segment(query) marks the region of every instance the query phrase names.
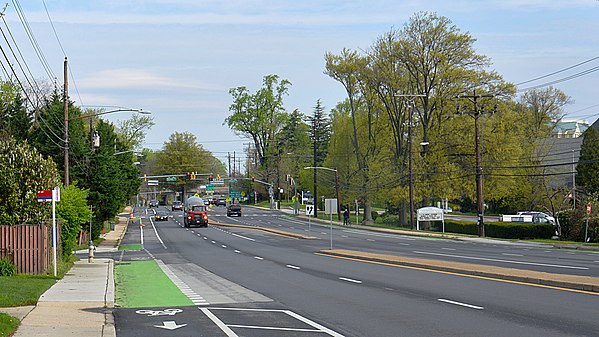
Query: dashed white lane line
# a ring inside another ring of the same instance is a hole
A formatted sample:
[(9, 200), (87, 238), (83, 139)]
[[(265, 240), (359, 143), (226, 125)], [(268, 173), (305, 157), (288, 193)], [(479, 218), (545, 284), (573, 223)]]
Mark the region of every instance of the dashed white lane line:
[(504, 253), (502, 253), (502, 254), (502, 255), (509, 256), (514, 256), (521, 257), (525, 255), (520, 254)]
[(235, 250), (234, 252), (240, 254), (238, 253), (242, 253), (238, 250)]
[(227, 248), (227, 246), (225, 245), (221, 245), (222, 248)]
[(301, 268), (297, 266), (291, 265), (287, 264), (289, 265), (286, 265), (286, 267), (297, 270), (300, 270)]
[(260, 260), (264, 260), (264, 258), (256, 256), (253, 258)]
[(231, 235), (244, 239), (251, 241), (255, 241), (255, 239), (254, 239), (240, 235), (239, 234), (231, 233)]
[(360, 284), (362, 283), (362, 281), (348, 278), (343, 277), (339, 277), (339, 279), (345, 281), (353, 283)]
[(216, 244), (216, 242), (215, 241), (211, 241), (212, 244)]
[(447, 250), (454, 251), (457, 249), (451, 248), (441, 248), (443, 250)]
[(440, 298), (438, 301), (450, 304), (461, 306), (473, 309), (479, 310), (483, 310), (485, 308), (483, 307), (477, 306), (465, 303), (449, 300)]

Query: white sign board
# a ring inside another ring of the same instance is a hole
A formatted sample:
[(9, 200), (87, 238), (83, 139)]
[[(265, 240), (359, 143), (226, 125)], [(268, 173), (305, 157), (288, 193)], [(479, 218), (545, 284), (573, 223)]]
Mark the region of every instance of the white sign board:
[(306, 215), (310, 216), (314, 216), (314, 205), (306, 205)]
[(444, 212), (442, 208), (434, 207), (425, 207), (417, 210), (417, 230), (419, 230), (419, 222), (422, 221), (442, 221), (443, 223), (443, 233), (444, 231)]
[(325, 214), (337, 214), (337, 199), (325, 199)]

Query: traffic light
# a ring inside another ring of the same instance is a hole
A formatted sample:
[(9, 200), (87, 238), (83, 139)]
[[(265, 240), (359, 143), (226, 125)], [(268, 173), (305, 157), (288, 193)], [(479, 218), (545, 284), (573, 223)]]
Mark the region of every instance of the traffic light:
[(195, 172), (191, 172), (191, 179), (194, 180), (196, 179), (196, 172), (194, 171)]
[(253, 182), (255, 181), (255, 177), (253, 175), (251, 178), (252, 183)]
[(187, 179), (190, 179), (191, 178), (191, 174), (192, 173), (188, 172), (186, 174)]
[(144, 181), (148, 182), (147, 181), (147, 174), (144, 174)]
[(213, 177), (211, 174), (209, 177), (209, 182), (212, 182), (213, 178)]

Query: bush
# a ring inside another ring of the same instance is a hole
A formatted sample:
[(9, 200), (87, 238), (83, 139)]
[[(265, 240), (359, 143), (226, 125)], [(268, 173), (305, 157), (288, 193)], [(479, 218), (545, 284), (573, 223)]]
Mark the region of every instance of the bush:
[[(551, 238), (553, 235), (553, 228), (551, 224), (529, 224), (506, 222), (489, 222), (485, 224), (485, 235), (490, 237), (510, 239), (528, 239), (532, 238), (541, 239)], [(478, 235), (478, 228), (476, 223), (450, 220), (445, 220), (445, 231), (447, 232), (474, 235)], [(442, 226), (440, 222), (438, 226)]]
[[(447, 232), (464, 234), (477, 235), (478, 233), (478, 229), (476, 223), (462, 221), (452, 220), (445, 220), (445, 231)], [(439, 226), (443, 226), (442, 225), (439, 221)]]
[(13, 276), (17, 274), (17, 269), (13, 262), (11, 261), (7, 258), (1, 258), (0, 261), (0, 276)]

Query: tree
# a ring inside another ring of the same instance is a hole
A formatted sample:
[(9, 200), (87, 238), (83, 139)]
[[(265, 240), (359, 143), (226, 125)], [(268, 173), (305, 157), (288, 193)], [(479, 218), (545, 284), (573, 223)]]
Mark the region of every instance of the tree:
[(287, 94), (288, 89), (291, 84), (288, 80), (279, 80), (279, 76), (270, 74), (263, 77), (263, 87), (252, 95), (245, 86), (230, 89), (229, 92), (233, 98), (233, 102), (228, 110), (233, 113), (225, 119), (225, 123), (233, 130), (237, 133), (245, 137), (252, 139), (257, 153), (258, 159), (261, 165), (265, 164), (267, 149), (272, 146), (274, 146), (276, 134), (280, 131), (287, 119), (287, 115), (284, 108), (283, 101), (283, 96)]
[(36, 191), (52, 189), (58, 185), (60, 178), (55, 163), (50, 159), (45, 158), (34, 148), (26, 142), (18, 142), (10, 137), (2, 136), (0, 140), (0, 225), (10, 225), (38, 223), (49, 220), (51, 216), (50, 209), (47, 204), (38, 202)]
[(118, 123), (117, 133), (119, 134), (122, 142), (125, 147), (134, 150), (139, 150), (145, 138), (146, 134), (145, 130), (150, 128), (155, 125), (155, 123), (152, 116), (143, 115), (137, 114), (133, 114), (131, 118)]
[(0, 131), (12, 136), (15, 140), (22, 141), (27, 139), (32, 125), (32, 117), (25, 106), (23, 97), (19, 88), (14, 84), (10, 82), (2, 82), (0, 86)]
[(325, 161), (327, 154), (332, 131), (329, 118), (325, 114), (325, 112), (320, 100), (317, 101), (313, 111), (313, 116), (308, 118), (311, 125), (309, 133), (314, 152), (314, 166), (321, 166)]
[(56, 215), (63, 220), (60, 233), (63, 257), (70, 256), (77, 242), (77, 237), (82, 228), (82, 226), (88, 222), (92, 213), (87, 203), (88, 190), (83, 190), (77, 187), (75, 183), (66, 187), (61, 187), (61, 201), (56, 204)]
[(583, 188), (587, 194), (593, 194), (599, 192), (599, 132), (594, 127), (590, 127), (583, 133), (583, 141), (581, 147), (579, 161), (576, 169), (577, 173), (576, 178), (576, 185)]
[(214, 157), (211, 152), (203, 148), (202, 144), (198, 144), (196, 136), (188, 132), (176, 132), (171, 134), (168, 141), (164, 143), (162, 150), (156, 153), (156, 165), (154, 174), (174, 174), (186, 172), (194, 172), (219, 174), (224, 175), (226, 172), (224, 164)]

